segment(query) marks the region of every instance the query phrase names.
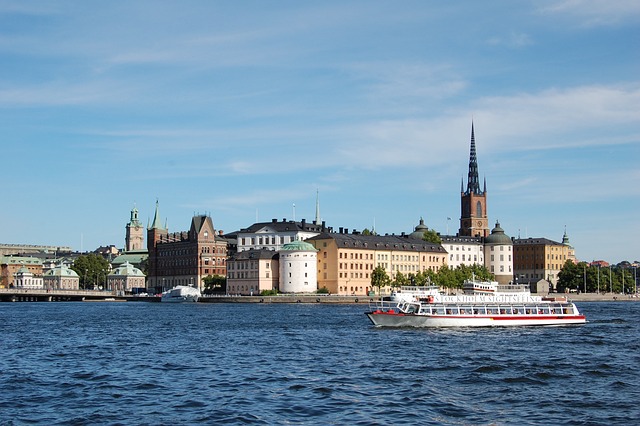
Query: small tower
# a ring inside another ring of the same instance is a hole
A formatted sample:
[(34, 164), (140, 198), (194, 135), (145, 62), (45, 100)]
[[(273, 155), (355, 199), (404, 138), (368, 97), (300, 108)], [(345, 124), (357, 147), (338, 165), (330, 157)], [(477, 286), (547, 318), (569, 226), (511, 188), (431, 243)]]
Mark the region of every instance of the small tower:
[(125, 251), (129, 252), (130, 251), (139, 250), (143, 249), (144, 235), (143, 236), (144, 229), (138, 217), (138, 211), (134, 204), (134, 207), (131, 212), (130, 222), (126, 226)]
[(470, 156), (467, 188), (464, 191), (464, 182), (462, 183), (461, 192), (461, 212), (459, 236), (485, 237), (489, 235), (489, 231), (487, 211), (486, 188), (486, 178), (484, 181), (483, 188), (481, 191), (478, 173), (478, 167), (476, 150), (474, 132), (474, 126), (472, 121)]

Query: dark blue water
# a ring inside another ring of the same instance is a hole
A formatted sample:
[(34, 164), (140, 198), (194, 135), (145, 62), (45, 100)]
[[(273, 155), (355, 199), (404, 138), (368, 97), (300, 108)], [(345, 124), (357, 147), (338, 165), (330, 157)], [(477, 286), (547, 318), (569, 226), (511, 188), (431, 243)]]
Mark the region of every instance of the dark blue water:
[(640, 420), (640, 346), (639, 303), (580, 303), (590, 322), (578, 327), (451, 330), (374, 329), (363, 314), (366, 306), (348, 305), (215, 304), (93, 303), (66, 303), (0, 303), (0, 424), (9, 424), (315, 424), (452, 424), (456, 425), (559, 424), (595, 425), (612, 424), (637, 424)]

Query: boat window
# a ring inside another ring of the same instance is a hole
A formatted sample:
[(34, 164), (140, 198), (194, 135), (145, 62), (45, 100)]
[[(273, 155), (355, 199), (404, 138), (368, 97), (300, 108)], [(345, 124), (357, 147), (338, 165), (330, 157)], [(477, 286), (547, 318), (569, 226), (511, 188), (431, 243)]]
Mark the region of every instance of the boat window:
[(487, 314), (494, 315), (498, 314), (499, 313), (499, 309), (498, 306), (487, 306)]
[(511, 306), (505, 305), (501, 305), (500, 307), (499, 305), (500, 314), (503, 315), (512, 315)]
[(437, 306), (436, 308), (435, 306), (432, 312), (439, 315), (444, 315), (445, 313), (445, 306)]

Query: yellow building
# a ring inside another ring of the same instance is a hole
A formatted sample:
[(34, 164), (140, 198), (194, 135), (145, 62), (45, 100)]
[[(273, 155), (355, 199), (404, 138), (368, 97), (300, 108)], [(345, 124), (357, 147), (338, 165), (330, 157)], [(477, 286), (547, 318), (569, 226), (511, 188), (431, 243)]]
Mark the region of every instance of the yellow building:
[(442, 246), (406, 236), (388, 236), (364, 235), (357, 233), (323, 233), (305, 241), (314, 246), (318, 251), (318, 288), (326, 287), (331, 294), (346, 295), (367, 295), (373, 290), (371, 286), (371, 274), (376, 267), (382, 266), (393, 281), (399, 271), (404, 275), (415, 274), (421, 271), (431, 270), (435, 272), (446, 263), (447, 253)]
[(547, 281), (555, 288), (558, 281), (558, 274), (567, 260), (575, 260), (575, 255), (573, 249), (570, 245), (557, 242), (544, 238), (528, 238), (526, 239), (515, 239), (513, 247), (514, 251), (514, 274), (520, 283), (537, 281), (543, 279)]

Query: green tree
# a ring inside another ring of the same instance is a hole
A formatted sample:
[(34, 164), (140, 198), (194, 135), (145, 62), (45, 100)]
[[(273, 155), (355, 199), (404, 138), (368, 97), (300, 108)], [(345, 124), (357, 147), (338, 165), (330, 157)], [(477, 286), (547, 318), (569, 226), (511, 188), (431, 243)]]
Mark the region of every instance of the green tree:
[(441, 238), (435, 230), (428, 230), (423, 233), (423, 235), (422, 239), (425, 241), (436, 244), (440, 244), (442, 243), (442, 239)]
[(206, 294), (225, 293), (226, 289), (226, 277), (219, 275), (209, 275), (203, 278), (204, 289), (202, 293)]
[(84, 289), (98, 289), (98, 287), (106, 284), (107, 275), (109, 271), (109, 262), (101, 256), (91, 253), (90, 254), (79, 256), (71, 267), (80, 277), (80, 286)]
[(396, 287), (410, 285), (411, 283), (410, 277), (406, 276), (400, 272), (397, 272), (395, 278), (396, 279), (391, 282), (391, 286)]
[(368, 236), (372, 235), (371, 231), (367, 228), (364, 228), (362, 231), (362, 235)]
[(377, 266), (372, 272), (371, 277), (371, 287), (378, 287), (378, 293), (381, 293), (381, 288), (389, 285), (391, 281), (385, 269), (381, 266)]

